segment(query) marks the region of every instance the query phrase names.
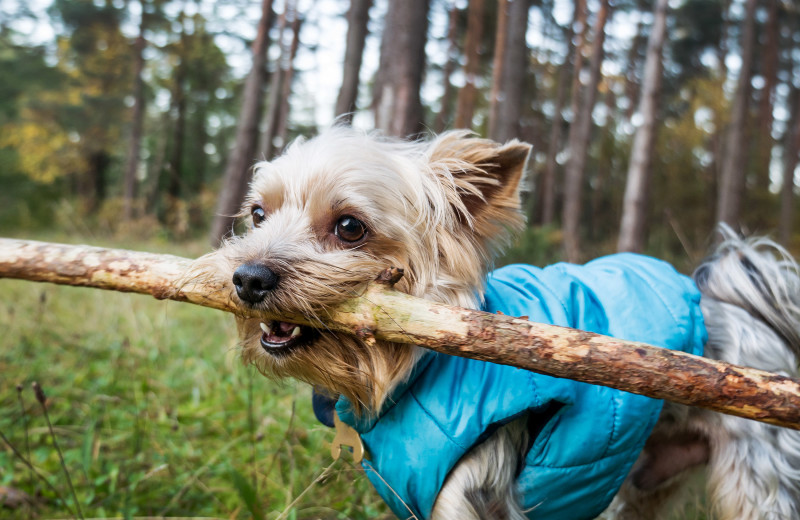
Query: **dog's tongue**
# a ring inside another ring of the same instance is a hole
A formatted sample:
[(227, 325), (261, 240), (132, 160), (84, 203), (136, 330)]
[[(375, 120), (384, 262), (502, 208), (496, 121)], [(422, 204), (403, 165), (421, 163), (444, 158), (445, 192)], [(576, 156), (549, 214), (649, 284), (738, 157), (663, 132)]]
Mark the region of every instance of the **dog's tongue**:
[(294, 330), (297, 326), (296, 324), (285, 322), (277, 322), (274, 327), (273, 331), (276, 335), (283, 336), (289, 336)]
[(288, 341), (300, 335), (300, 327), (295, 324), (287, 322), (281, 322), (275, 321), (268, 326), (262, 322), (261, 327), (264, 333), (264, 337), (267, 342), (276, 344), (289, 342)]

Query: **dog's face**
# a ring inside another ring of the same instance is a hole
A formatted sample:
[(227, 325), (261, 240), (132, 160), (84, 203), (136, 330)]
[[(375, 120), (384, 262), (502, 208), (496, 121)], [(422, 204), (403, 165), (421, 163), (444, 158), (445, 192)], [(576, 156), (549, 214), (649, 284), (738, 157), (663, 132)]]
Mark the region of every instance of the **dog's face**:
[[(514, 142), (504, 146), (452, 132), (429, 143), (406, 143), (371, 137), (345, 128), (334, 128), (311, 140), (295, 142), (279, 159), (258, 165), (243, 211), (252, 225), (247, 235), (229, 240), (220, 251), (223, 277), (228, 276), (242, 305), (288, 315), (301, 314), (313, 322), (334, 304), (355, 296), (386, 267), (402, 267), (406, 273), (395, 288), (412, 295), (471, 308), (477, 305), (486, 268), (513, 228), (520, 226), (518, 187), (530, 146)], [(279, 321), (264, 323), (257, 319), (238, 319), (245, 362), (252, 362), (265, 374), (277, 377), (292, 376), (348, 397), (358, 411), (377, 411), (394, 385), (405, 378), (420, 355), (418, 347), (379, 341), (373, 345), (353, 336)]]

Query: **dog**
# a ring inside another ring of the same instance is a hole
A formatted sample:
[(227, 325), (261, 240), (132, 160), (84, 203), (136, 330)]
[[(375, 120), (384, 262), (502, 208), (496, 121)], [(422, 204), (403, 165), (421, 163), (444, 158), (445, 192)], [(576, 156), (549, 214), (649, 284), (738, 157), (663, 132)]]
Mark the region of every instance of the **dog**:
[[(691, 474), (706, 474), (708, 503), (717, 519), (800, 519), (800, 432), (660, 401), (606, 388), (552, 378), (498, 365), (435, 354), (416, 346), (362, 338), (327, 330), (321, 320), (329, 308), (356, 295), (388, 265), (405, 269), (396, 289), (417, 297), (472, 309), (503, 310), (541, 320), (627, 337), (797, 378), (800, 350), (800, 279), (797, 266), (785, 251), (768, 240), (746, 241), (731, 235), (696, 271), (693, 282), (662, 262), (637, 255), (614, 255), (583, 267), (564, 264), (542, 270), (521, 266), (489, 275), (493, 262), (523, 226), (519, 191), (531, 146), (517, 141), (500, 144), (453, 130), (426, 141), (407, 142), (336, 126), (309, 140), (297, 139), (274, 161), (258, 163), (241, 215), (251, 224), (247, 234), (228, 238), (215, 255), (214, 270), (244, 307), (304, 317), (320, 327), (238, 317), (243, 360), (273, 378), (295, 377), (335, 400), (337, 417), (360, 432), (370, 456), (362, 464), (377, 490), (399, 517), (448, 519), (493, 518), (660, 518), (683, 496)], [(639, 280), (643, 301), (626, 288), (629, 280)], [(509, 304), (520, 292), (539, 303)], [(555, 303), (549, 308), (540, 303), (552, 297)], [(675, 299), (659, 314), (664, 299)], [(604, 306), (625, 315), (616, 319)], [(500, 391), (485, 387), (501, 382)]]

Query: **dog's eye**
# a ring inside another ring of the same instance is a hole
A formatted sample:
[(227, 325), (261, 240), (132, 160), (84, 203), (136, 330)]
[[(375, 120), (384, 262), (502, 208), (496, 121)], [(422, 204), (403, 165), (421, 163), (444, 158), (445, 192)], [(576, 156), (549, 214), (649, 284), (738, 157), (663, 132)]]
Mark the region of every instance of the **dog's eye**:
[(367, 231), (366, 226), (359, 220), (351, 216), (342, 216), (337, 223), (334, 232), (337, 237), (343, 241), (351, 243), (357, 242), (364, 238)]
[(251, 210), (252, 217), (254, 226), (258, 226), (260, 224), (266, 219), (266, 215), (264, 209), (259, 206), (254, 206)]

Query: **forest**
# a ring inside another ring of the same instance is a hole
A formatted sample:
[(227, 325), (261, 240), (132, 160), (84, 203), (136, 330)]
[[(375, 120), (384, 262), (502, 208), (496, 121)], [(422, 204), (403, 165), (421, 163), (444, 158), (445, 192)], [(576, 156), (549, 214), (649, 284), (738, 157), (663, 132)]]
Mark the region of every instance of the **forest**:
[(695, 260), (707, 249), (717, 221), (751, 233), (772, 233), (789, 247), (795, 230), (794, 181), (800, 137), (800, 13), (790, 0), (628, 0), (376, 1), (296, 0), (203, 2), (54, 0), (49, 6), (5, 1), (0, 20), (2, 87), (0, 118), (1, 195), (0, 225), (6, 234), (51, 225), (68, 215), (82, 227), (138, 235), (159, 232), (175, 239), (207, 235), (213, 246), (230, 229), (255, 161), (273, 157), (296, 135), (311, 135), (334, 120), (400, 137), (418, 137), (452, 128), (466, 128), (501, 142), (515, 137), (535, 145), (526, 182), (527, 242), (575, 262), (619, 248)]
[[(686, 273), (708, 252), (720, 221), (743, 233), (770, 235), (796, 254), (800, 249), (796, 180), (800, 158), (800, 5), (794, 0), (317, 0), (4, 0), (0, 5), (0, 236), (92, 243), (198, 256), (240, 228), (235, 219), (256, 162), (274, 157), (291, 141), (338, 123), (402, 138), (420, 138), (458, 127), (501, 142), (516, 138), (532, 144), (523, 200), (528, 226), (502, 262), (582, 261), (618, 250), (643, 252), (671, 260)], [(374, 518), (387, 512), (363, 481), (351, 490), (356, 468), (344, 468), (309, 497), (305, 493), (328, 462), (318, 446), (329, 433), (313, 423), (306, 394), (265, 381), (253, 371), (219, 359), (222, 344), (235, 354), (233, 324), (204, 311), (154, 307), (126, 295), (98, 296), (77, 290), (9, 284), (0, 286), (0, 320), (7, 344), (0, 356), (0, 381), (0, 430), (9, 440), (0, 446), (0, 503), (14, 490), (27, 496), (15, 510), (24, 519), (38, 511), (96, 515), (203, 514), (237, 518)], [(61, 442), (77, 488), (44, 485), (8, 447), (29, 442), (27, 459), (56, 479), (60, 471), (55, 438)], [(37, 378), (54, 390), (62, 430), (50, 436), (44, 422), (28, 430), (28, 421), (46, 419), (27, 386)], [(265, 420), (252, 411), (266, 408), (276, 411)]]

